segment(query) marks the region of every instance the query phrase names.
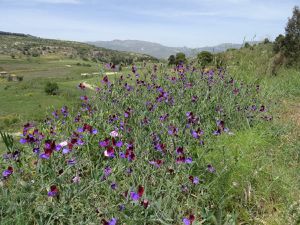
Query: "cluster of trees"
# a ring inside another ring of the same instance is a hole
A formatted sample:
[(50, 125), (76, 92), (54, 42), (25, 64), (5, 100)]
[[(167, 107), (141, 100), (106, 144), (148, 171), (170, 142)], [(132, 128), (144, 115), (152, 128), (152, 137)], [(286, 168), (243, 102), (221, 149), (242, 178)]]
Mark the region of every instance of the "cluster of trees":
[[(214, 59), (214, 55), (211, 53), (207, 51), (201, 51), (197, 56), (197, 60), (201, 67), (204, 67), (211, 64), (212, 63)], [(171, 65), (177, 65), (181, 63), (186, 63), (187, 61), (186, 57), (184, 53), (177, 53), (176, 56), (172, 55), (168, 58), (168, 64)]]
[(180, 52), (181, 53), (177, 53), (176, 56), (172, 55), (170, 55), (170, 57), (168, 59), (169, 65), (177, 65), (181, 63), (185, 63), (187, 62), (186, 55), (184, 53)]
[(287, 25), (285, 29), (285, 35), (280, 34), (275, 40), (273, 47), (274, 52), (276, 53), (281, 60), (281, 61), (285, 61), (288, 66), (295, 66), (295, 65), (300, 67), (300, 11), (299, 7), (295, 6), (293, 10), (293, 14), (291, 18), (289, 18)]

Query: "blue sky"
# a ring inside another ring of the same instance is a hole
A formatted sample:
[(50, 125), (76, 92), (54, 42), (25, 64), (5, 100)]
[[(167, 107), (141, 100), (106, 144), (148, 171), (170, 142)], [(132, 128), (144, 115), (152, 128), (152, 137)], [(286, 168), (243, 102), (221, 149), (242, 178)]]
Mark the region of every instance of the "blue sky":
[(241, 43), (245, 40), (261, 40), (266, 37), (273, 39), (280, 33), (284, 33), (284, 28), (288, 19), (292, 14), (292, 8), (299, 3), (299, 0), (109, 0), (105, 1), (100, 0), (0, 0), (0, 30), (14, 32), (27, 33), (42, 37), (81, 41), (88, 41), (122, 39), (143, 40), (157, 42), (169, 46), (177, 46), (200, 47), (229, 42), (234, 43)]

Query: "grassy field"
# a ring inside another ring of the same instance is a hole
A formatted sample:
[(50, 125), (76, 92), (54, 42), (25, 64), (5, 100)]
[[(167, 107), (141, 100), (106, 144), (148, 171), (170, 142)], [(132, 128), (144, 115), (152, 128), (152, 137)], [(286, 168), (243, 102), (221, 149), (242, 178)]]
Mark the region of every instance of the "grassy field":
[[(91, 67), (83, 66), (78, 66), (77, 63), (88, 64), (84, 61), (60, 59), (57, 57), (53, 57), (21, 59), (12, 59), (7, 56), (2, 56), (0, 59), (0, 65), (3, 71), (22, 76), (24, 80), (20, 82), (9, 82), (5, 79), (0, 79), (0, 102), (1, 106), (0, 117), (0, 128), (10, 132), (20, 128), (25, 121), (34, 121), (43, 119), (50, 108), (56, 108), (61, 107), (66, 104), (71, 106), (78, 102), (79, 93), (76, 88), (77, 85), (87, 78), (82, 78), (81, 73), (85, 73), (100, 72), (99, 64), (88, 62)], [(44, 87), (48, 81), (57, 82), (59, 87), (59, 94), (53, 96), (45, 94)]]
[[(213, 72), (201, 75), (199, 68), (194, 73), (184, 66), (174, 73), (167, 67), (154, 71), (151, 64), (132, 73), (130, 69), (125, 69), (119, 74), (107, 77), (113, 86), (102, 80), (103, 76), (90, 78), (85, 82), (103, 88), (97, 93), (87, 90), (80, 91), (76, 86), (83, 80), (79, 73), (100, 71), (99, 65), (91, 63), (91, 67), (76, 66), (77, 60), (61, 60), (57, 58), (38, 58), (31, 62), (24, 59), (15, 61), (2, 56), (0, 66), (4, 69), (24, 76), (24, 81), (17, 83), (1, 82), (0, 96), (2, 128), (17, 132), (25, 121), (42, 121), (50, 108), (59, 108), (65, 104), (75, 108), (66, 117), (52, 118), (50, 124), (39, 122), (36, 127), (48, 137), (23, 146), (17, 142), (14, 147), (20, 151), (19, 162), (15, 159), (1, 159), (1, 171), (6, 171), (12, 165), (14, 173), (2, 180), (0, 215), (4, 224), (114, 224), (114, 219), (120, 224), (276, 224), (300, 224), (300, 179), (299, 175), (300, 163), (300, 70), (281, 68), (275, 77), (269, 74), (272, 57), (272, 45), (259, 45), (252, 49), (243, 49), (224, 53), (227, 59), (228, 67), (226, 73)], [(55, 96), (45, 95), (43, 88), (49, 77), (60, 85), (61, 94)], [(47, 139), (57, 144), (65, 140), (74, 145), (58, 150), (48, 150)], [(76, 108), (82, 94), (90, 97), (84, 108), (80, 110), (81, 120), (74, 122), (78, 114)], [(19, 118), (14, 123), (6, 122), (6, 117)], [(49, 134), (49, 126), (55, 127), (55, 134)], [(32, 153), (33, 148), (40, 148), (39, 154)], [(138, 76), (144, 83), (135, 84)], [(118, 79), (123, 73), (123, 80)]]

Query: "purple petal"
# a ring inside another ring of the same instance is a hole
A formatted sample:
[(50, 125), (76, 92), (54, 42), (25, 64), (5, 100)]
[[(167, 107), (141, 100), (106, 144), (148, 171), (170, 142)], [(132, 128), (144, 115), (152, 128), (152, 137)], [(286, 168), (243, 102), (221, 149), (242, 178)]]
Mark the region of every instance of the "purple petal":
[(190, 225), (191, 223), (191, 222), (188, 218), (184, 218), (183, 221), (184, 224), (186, 225)]
[(55, 148), (56, 151), (60, 151), (62, 147), (61, 145), (57, 145)]
[(116, 144), (117, 147), (122, 147), (123, 146), (123, 142), (122, 141), (118, 141)]
[(193, 183), (196, 184), (200, 183), (199, 182), (199, 178), (198, 177), (194, 177), (193, 179)]
[(185, 163), (190, 164), (192, 163), (192, 158), (190, 157), (186, 159), (185, 162)]
[(5, 178), (11, 175), (12, 173), (13, 172), (9, 170), (5, 170), (5, 172), (4, 170), (2, 174), (4, 178), (5, 176)]
[(24, 144), (28, 141), (26, 139), (22, 138), (21, 140), (20, 138), (20, 143), (23, 144)]
[(125, 158), (125, 154), (122, 152), (119, 153), (120, 158)]
[(111, 218), (113, 219), (109, 221), (109, 225), (116, 225), (117, 223), (117, 219), (113, 218)]
[(39, 156), (39, 157), (43, 159), (49, 159), (51, 157), (47, 154), (44, 153)]
[(97, 134), (98, 132), (98, 130), (97, 129), (93, 129), (92, 132), (92, 134)]
[(130, 192), (130, 195), (133, 201), (138, 201), (139, 199), (139, 195), (135, 192)]
[(64, 148), (62, 152), (63, 154), (67, 154), (71, 151), (69, 149), (65, 148)]

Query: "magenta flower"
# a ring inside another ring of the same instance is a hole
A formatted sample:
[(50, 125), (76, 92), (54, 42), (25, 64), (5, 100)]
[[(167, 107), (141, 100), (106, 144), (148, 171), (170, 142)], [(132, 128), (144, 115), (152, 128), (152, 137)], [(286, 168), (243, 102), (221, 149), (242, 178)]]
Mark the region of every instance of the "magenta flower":
[(131, 191), (130, 193), (130, 197), (131, 197), (133, 201), (137, 201), (141, 198), (144, 193), (144, 187), (140, 185), (139, 184), (138, 190), (137, 192)]
[(77, 162), (75, 158), (71, 158), (73, 159), (69, 159), (67, 162), (68, 165), (75, 165)]
[(62, 113), (64, 117), (67, 117), (69, 113), (68, 111), (68, 107), (67, 106), (63, 106), (61, 109), (61, 113)]
[(100, 82), (103, 84), (110, 86), (111, 83), (110, 82), (108, 78), (108, 76), (104, 76), (103, 80)]
[(189, 180), (194, 184), (198, 184), (200, 180), (199, 179), (198, 177), (189, 176)]
[(48, 193), (49, 198), (50, 197), (54, 197), (58, 195), (59, 191), (56, 185), (52, 185), (50, 188), (49, 192)]
[(97, 134), (98, 130), (97, 132), (97, 129), (93, 129), (93, 128), (92, 126), (88, 124), (84, 124), (84, 126), (82, 127), (80, 127), (76, 130), (80, 133), (85, 132), (89, 132), (91, 134)]
[(145, 200), (141, 201), (141, 204), (145, 209), (148, 208), (149, 204), (149, 201), (147, 199), (143, 199)]
[(112, 171), (111, 167), (107, 166), (106, 166), (104, 170), (104, 174), (106, 178), (107, 177), (112, 173)]
[(177, 136), (178, 130), (178, 128), (173, 125), (170, 125), (168, 128), (168, 134), (173, 136)]
[(196, 130), (191, 130), (191, 132), (192, 136), (196, 139), (199, 139), (204, 133), (204, 131), (199, 128)]
[(130, 192), (130, 197), (131, 197), (133, 201), (138, 201), (139, 199), (139, 195), (135, 192), (131, 191), (133, 192)]
[(107, 157), (114, 158), (115, 157), (114, 152), (114, 148), (110, 146), (108, 147), (107, 148), (104, 152), (104, 155)]
[(161, 116), (160, 117), (160, 121), (162, 121), (162, 122), (168, 119), (169, 115), (170, 114), (165, 114)]
[(104, 140), (99, 142), (99, 146), (102, 147), (107, 147), (108, 146), (110, 141), (109, 140), (108, 138)]
[(193, 215), (191, 215), (187, 218), (183, 218), (183, 221), (184, 225), (191, 225), (194, 221), (195, 220), (195, 216)]
[(190, 164), (192, 163), (192, 159), (193, 158), (189, 157), (185, 159), (185, 163)]
[(163, 163), (163, 160), (157, 159), (159, 160), (149, 161), (150, 164), (155, 166), (159, 168)]
[(123, 142), (121, 140), (117, 141), (118, 142), (114, 145), (117, 147), (119, 147), (119, 148), (123, 146)]
[(117, 188), (117, 184), (116, 183), (112, 183), (111, 185), (111, 189), (116, 190)]
[(4, 178), (8, 178), (13, 172), (13, 167), (9, 166), (6, 171), (5, 169), (2, 173), (2, 174)]
[(213, 173), (217, 172), (216, 171), (214, 167), (210, 164), (206, 166), (208, 167), (207, 168), (208, 172)]
[(86, 96), (81, 96), (80, 99), (84, 101), (88, 101), (90, 99)]
[(107, 221), (103, 219), (102, 221), (101, 221), (103, 225), (116, 225), (117, 223), (117, 219), (113, 218), (111, 220), (107, 222)]

